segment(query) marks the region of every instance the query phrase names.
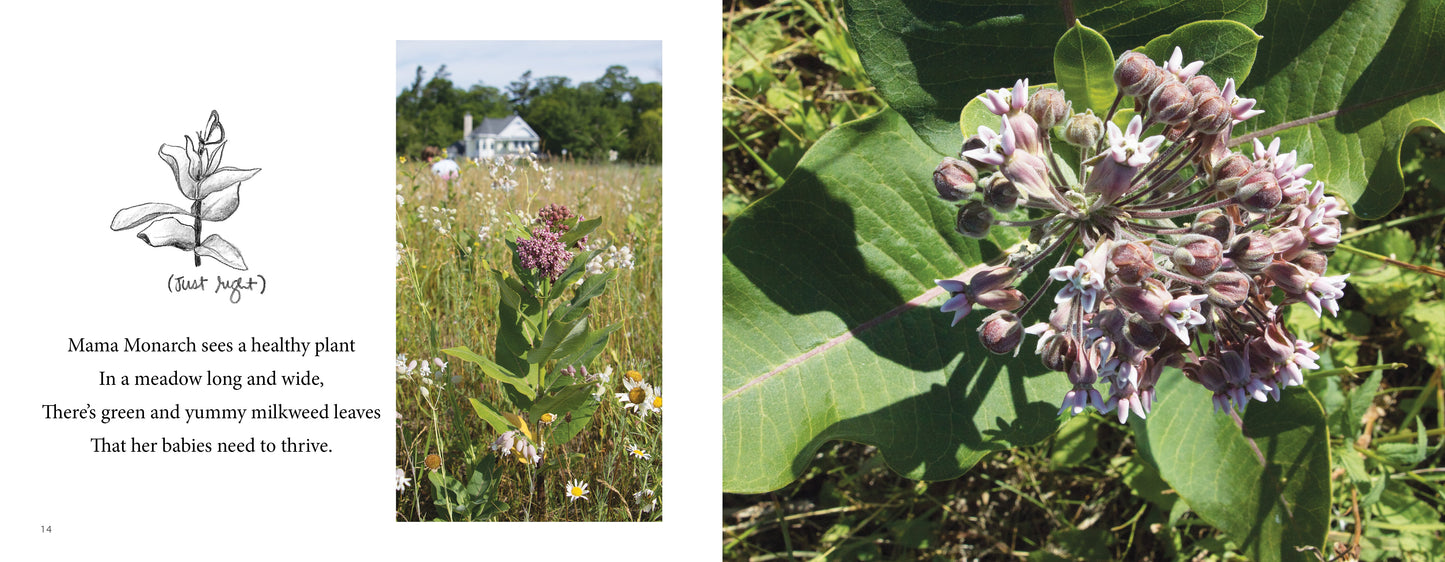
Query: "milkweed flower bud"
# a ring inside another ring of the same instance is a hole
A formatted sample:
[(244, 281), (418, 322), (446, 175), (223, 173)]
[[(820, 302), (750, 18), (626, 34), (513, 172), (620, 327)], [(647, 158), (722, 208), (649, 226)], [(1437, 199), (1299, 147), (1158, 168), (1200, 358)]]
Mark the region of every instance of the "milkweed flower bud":
[(1162, 322), (1165, 309), (1173, 299), (1168, 291), (1159, 283), (1151, 279), (1140, 285), (1125, 285), (1115, 288), (1111, 294), (1117, 306), (1141, 316), (1145, 320), (1151, 322)]
[(1231, 243), (1231, 248), (1224, 256), (1231, 260), (1236, 267), (1251, 274), (1256, 274), (1260, 272), (1273, 261), (1275, 252), (1273, 242), (1266, 236), (1257, 232), (1250, 232), (1236, 237)]
[(1071, 112), (1071, 105), (1065, 101), (1065, 96), (1061, 91), (1051, 88), (1041, 88), (1035, 92), (1029, 98), (1024, 111), (1035, 120), (1039, 126), (1045, 129), (1050, 129), (1065, 121)]
[(1195, 277), (1201, 278), (1205, 277), (1219, 269), (1223, 256), (1223, 249), (1220, 241), (1212, 237), (1195, 234), (1191, 234), (1183, 237), (1170, 258), (1182, 270)]
[(1220, 132), (1231, 123), (1232, 117), (1228, 107), (1223, 98), (1217, 95), (1209, 95), (1196, 97), (1196, 104), (1194, 112), (1190, 117), (1190, 122), (1195, 129), (1204, 134), (1214, 134)]
[(1006, 354), (1017, 349), (1022, 340), (1023, 332), (1019, 318), (1011, 312), (1005, 311), (998, 311), (986, 318), (978, 329), (980, 338), (985, 348), (996, 354)]
[(984, 238), (996, 220), (992, 212), (981, 203), (975, 202), (963, 206), (959, 209), (956, 219), (955, 229), (958, 233), (971, 238)]
[(1190, 232), (1212, 237), (1222, 242), (1229, 239), (1232, 235), (1233, 225), (1230, 218), (1217, 210), (1211, 210), (1200, 214), (1197, 219), (1190, 227)]
[(1018, 204), (1021, 194), (1013, 182), (999, 173), (989, 177), (990, 181), (983, 182), (978, 186), (983, 195), (983, 203), (989, 208), (1002, 213), (1012, 211)]
[(1147, 278), (1157, 269), (1153, 259), (1153, 251), (1147, 244), (1135, 241), (1115, 245), (1110, 253), (1108, 265), (1108, 273), (1124, 283), (1137, 284)]
[(933, 176), (935, 186), (940, 197), (946, 201), (955, 202), (967, 199), (975, 191), (975, 180), (978, 175), (977, 169), (967, 162), (946, 156), (936, 169)]
[(1247, 276), (1237, 271), (1221, 271), (1213, 274), (1205, 280), (1208, 293), (1208, 300), (1213, 304), (1231, 310), (1242, 306), (1250, 294), (1251, 282)]
[(1247, 210), (1256, 213), (1264, 213), (1273, 209), (1281, 202), (1282, 194), (1274, 174), (1266, 170), (1258, 170), (1244, 178), (1233, 196), (1235, 201)]
[(1212, 78), (1202, 75), (1194, 75), (1183, 82), (1193, 96), (1200, 98), (1206, 94), (1218, 96), (1221, 91)]
[(1093, 148), (1104, 134), (1104, 124), (1089, 108), (1084, 113), (1074, 114), (1069, 120), (1064, 130), (1063, 135), (1064, 140), (1075, 147), (1088, 148)]
[(1158, 71), (1157, 65), (1144, 54), (1132, 51), (1127, 51), (1121, 55), (1116, 64), (1113, 76), (1114, 82), (1125, 95), (1133, 97), (1138, 97), (1154, 90), (1163, 76)]
[(1184, 85), (1176, 80), (1168, 80), (1156, 88), (1150, 96), (1147, 106), (1151, 116), (1157, 121), (1174, 125), (1185, 123), (1194, 111), (1195, 107), (1194, 97)]

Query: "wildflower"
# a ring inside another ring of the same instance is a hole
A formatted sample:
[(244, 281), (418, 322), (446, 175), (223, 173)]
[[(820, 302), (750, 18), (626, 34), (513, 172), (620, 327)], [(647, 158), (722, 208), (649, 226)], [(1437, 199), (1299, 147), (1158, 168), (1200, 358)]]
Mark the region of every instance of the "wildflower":
[(645, 405), (648, 411), (661, 415), (662, 411), (663, 400), (660, 386), (656, 386), (651, 389)]
[(573, 480), (568, 482), (564, 492), (568, 499), (574, 502), (579, 499), (587, 500), (588, 490), (588, 484), (578, 480)]
[(629, 456), (641, 460), (650, 460), (651, 456), (645, 449), (629, 444), (627, 447), (627, 452)]
[(549, 412), (541, 415), (538, 420), (540, 424), (550, 424), (554, 422), (558, 417), (554, 414)]
[(410, 485), (412, 480), (406, 476), (406, 472), (401, 468), (396, 468), (396, 489), (398, 492), (403, 491), (406, 486)]
[(639, 381), (634, 381), (625, 378), (624, 381), (625, 388), (624, 392), (616, 393), (619, 402), (623, 404), (624, 409), (635, 411), (640, 416), (645, 416), (649, 408), (648, 401), (652, 394), (652, 390), (648, 383)]
[[(1211, 391), (1216, 409), (1243, 409), (1248, 402), (1280, 398), (1280, 389), (1303, 383), (1303, 369), (1317, 368), (1316, 355), (1284, 325), (1275, 303), (1305, 302), (1316, 314), (1337, 313), (1348, 275), (1326, 276), (1328, 256), (1339, 242), (1344, 205), (1306, 177), (1313, 168), (1277, 140), (1255, 140), (1251, 155), (1230, 150), (1232, 126), (1261, 114), (1252, 99), (1240, 98), (1232, 78), (1221, 88), (1177, 48), (1161, 66), (1136, 51), (1120, 55), (1112, 74), (1121, 99), (1139, 111), (1123, 129), (1113, 123), (1115, 115), (1069, 114), (1062, 94), (1046, 87), (1030, 93), (1022, 79), (1011, 89), (987, 90), (980, 100), (998, 119), (998, 131), (983, 125), (963, 145), (959, 160), (945, 159), (933, 172), (939, 197), (958, 206), (955, 230), (968, 237), (985, 238), (994, 227), (1028, 227), (1036, 230), (994, 262), (973, 266), (956, 278), (934, 280), (949, 295), (940, 308), (956, 325), (978, 305), (994, 310), (977, 328), (984, 347), (995, 353), (1017, 352), (1025, 333), (1039, 338), (1033, 350), (1048, 369), (1064, 372), (1071, 384), (1058, 412), (1078, 414), (1089, 408), (1116, 415), (1120, 422), (1151, 413), (1155, 384), (1168, 366), (1183, 366), (1186, 377)], [(1018, 281), (1038, 270), (1049, 274), (1033, 295), (1018, 291)], [(1054, 305), (1046, 321), (1023, 322), (1050, 291)], [(1031, 208), (1028, 221), (1001, 220), (994, 215), (1019, 207)], [(1069, 144), (1050, 144), (1049, 131), (1058, 127)], [(1076, 175), (1057, 168), (1060, 162), (1083, 162)], [(1068, 146), (1078, 157), (1058, 158), (1047, 151)], [(1145, 134), (1156, 125), (1163, 125), (1163, 135)]]
[(636, 502), (641, 506), (640, 511), (646, 513), (653, 511), (657, 505), (657, 501), (655, 497), (655, 493), (650, 489), (643, 489), (633, 494)]
[(426, 468), (434, 471), (440, 469), (441, 465), (441, 459), (439, 455), (435, 454), (429, 454), (424, 461)]
[(540, 447), (531, 443), (528, 434), (520, 430), (512, 430), (503, 433), (491, 444), (491, 450), (499, 452), (504, 458), (516, 452), (518, 460), (524, 464), (535, 464), (540, 463), (545, 446)]

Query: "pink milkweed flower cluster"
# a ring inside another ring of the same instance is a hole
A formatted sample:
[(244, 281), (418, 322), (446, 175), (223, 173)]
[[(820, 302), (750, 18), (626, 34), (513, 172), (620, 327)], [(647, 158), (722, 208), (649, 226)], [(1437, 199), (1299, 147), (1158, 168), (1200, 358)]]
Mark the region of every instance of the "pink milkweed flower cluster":
[[(1340, 239), (1344, 205), (1306, 177), (1312, 168), (1293, 151), (1282, 154), (1278, 138), (1267, 144), (1255, 139), (1251, 155), (1230, 150), (1232, 127), (1259, 114), (1252, 99), (1238, 97), (1232, 78), (1221, 88), (1178, 50), (1161, 66), (1136, 51), (1120, 56), (1112, 75), (1120, 93), (1102, 121), (1090, 111), (1076, 115), (1059, 90), (1043, 87), (1031, 94), (1024, 79), (1011, 88), (984, 92), (979, 101), (1000, 120), (998, 131), (984, 125), (965, 142), (958, 158), (945, 158), (933, 174), (939, 197), (957, 204), (956, 232), (981, 239), (994, 227), (1031, 227), (1030, 237), (994, 263), (977, 265), (955, 278), (935, 280), (950, 295), (941, 308), (956, 324), (977, 306), (994, 310), (977, 328), (984, 347), (995, 353), (1016, 353), (1026, 334), (1038, 337), (1035, 350), (1047, 368), (1065, 373), (1074, 386), (1063, 398), (1059, 413), (1116, 412), (1121, 424), (1132, 414), (1144, 419), (1155, 402), (1154, 387), (1167, 367), (1183, 367), (1184, 376), (1212, 391), (1216, 410), (1243, 409), (1250, 400), (1279, 399), (1282, 388), (1303, 384), (1303, 370), (1318, 368), (1310, 343), (1297, 338), (1283, 323), (1282, 306), (1303, 301), (1318, 315), (1337, 314), (1347, 275), (1326, 276), (1327, 259)], [(1042, 321), (1026, 326), (1022, 318), (1051, 291), (1054, 307)], [(1056, 137), (1078, 152), (1077, 168), (1066, 168), (1054, 150)], [(1112, 121), (1121, 100), (1132, 99), (1136, 114), (1122, 129)], [(1016, 285), (1035, 269), (1045, 277), (1039, 289), (1027, 297)], [(996, 215), (1026, 208), (1027, 220), (1003, 220)]]
[(531, 238), (517, 238), (516, 249), (520, 263), (524, 268), (538, 270), (539, 274), (551, 281), (556, 281), (565, 271), (573, 258), (572, 254), (561, 240), (562, 236), (569, 230), (577, 217), (571, 210), (561, 204), (552, 204), (540, 210), (531, 231)]

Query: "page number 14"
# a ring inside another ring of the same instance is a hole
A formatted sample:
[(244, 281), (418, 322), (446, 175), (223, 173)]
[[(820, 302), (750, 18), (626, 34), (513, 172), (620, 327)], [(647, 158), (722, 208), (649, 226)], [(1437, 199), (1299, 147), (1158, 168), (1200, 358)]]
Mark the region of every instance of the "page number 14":
[(53, 528), (49, 525), (41, 525), (41, 532), (44, 533), (51, 533)]

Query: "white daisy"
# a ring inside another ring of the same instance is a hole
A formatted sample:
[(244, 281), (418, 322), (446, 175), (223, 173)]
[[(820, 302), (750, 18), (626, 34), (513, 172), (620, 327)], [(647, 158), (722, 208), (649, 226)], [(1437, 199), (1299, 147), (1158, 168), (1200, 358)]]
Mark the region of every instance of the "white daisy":
[(564, 493), (570, 500), (574, 502), (579, 499), (587, 499), (588, 489), (588, 485), (580, 480), (573, 480), (568, 482)]

